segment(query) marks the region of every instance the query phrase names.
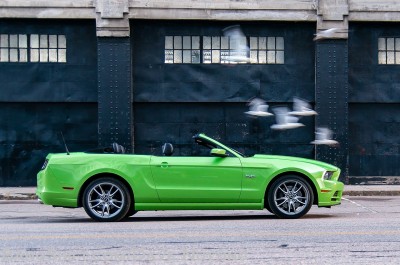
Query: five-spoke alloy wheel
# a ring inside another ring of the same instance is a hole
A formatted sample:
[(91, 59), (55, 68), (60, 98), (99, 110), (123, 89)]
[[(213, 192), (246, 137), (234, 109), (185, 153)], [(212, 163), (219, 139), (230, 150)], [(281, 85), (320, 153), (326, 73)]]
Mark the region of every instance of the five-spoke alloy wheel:
[(285, 218), (290, 219), (298, 218), (306, 214), (310, 209), (313, 203), (313, 193), (312, 189), (308, 183), (302, 178), (297, 176), (287, 175), (288, 176), (283, 176), (276, 180), (272, 185), (269, 191), (268, 198), (268, 202), (269, 206), (274, 214), (281, 218)]
[(126, 216), (131, 206), (131, 200), (129, 192), (123, 183), (113, 178), (100, 178), (90, 183), (86, 188), (83, 195), (83, 206), (87, 214), (93, 219), (97, 221), (118, 221)]

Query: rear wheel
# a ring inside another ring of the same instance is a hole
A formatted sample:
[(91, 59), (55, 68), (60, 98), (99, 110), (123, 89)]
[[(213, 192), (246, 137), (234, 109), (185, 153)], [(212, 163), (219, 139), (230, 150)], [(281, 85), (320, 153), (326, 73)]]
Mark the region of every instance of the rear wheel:
[(128, 191), (125, 185), (117, 179), (111, 178), (100, 178), (90, 183), (85, 190), (83, 196), (83, 206), (87, 214), (93, 219), (97, 221), (109, 222), (114, 221), (118, 221), (126, 216), (131, 206), (131, 199)]
[(275, 181), (272, 185), (268, 195), (268, 202), (270, 208), (274, 214), (281, 218), (292, 219), (299, 218), (306, 214), (310, 209), (312, 205), (313, 201), (313, 193), (312, 189), (308, 183), (302, 178), (297, 176), (290, 175), (281, 177)]

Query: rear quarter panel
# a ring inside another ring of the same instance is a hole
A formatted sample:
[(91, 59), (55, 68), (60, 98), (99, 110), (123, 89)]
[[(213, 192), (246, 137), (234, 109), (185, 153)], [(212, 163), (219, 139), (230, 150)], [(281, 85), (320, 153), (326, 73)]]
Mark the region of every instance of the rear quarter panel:
[[(80, 190), (84, 183), (90, 180), (100, 174), (114, 174), (119, 176), (126, 180), (133, 190), (136, 202), (159, 202), (158, 196), (155, 187), (149, 164), (150, 156), (133, 155), (99, 154), (72, 153), (69, 155), (64, 155), (60, 154), (51, 156), (51, 159), (47, 169), (46, 176), (52, 178), (51, 184), (47, 187), (57, 192), (63, 191), (68, 198), (77, 198)], [(66, 190), (62, 187), (73, 187), (73, 190)]]

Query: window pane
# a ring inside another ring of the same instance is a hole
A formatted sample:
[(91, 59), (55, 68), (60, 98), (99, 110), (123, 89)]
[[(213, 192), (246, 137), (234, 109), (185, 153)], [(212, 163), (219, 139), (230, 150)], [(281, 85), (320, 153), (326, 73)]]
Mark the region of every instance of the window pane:
[(230, 59), (230, 51), (228, 50), (221, 50), (221, 54), (220, 57), (221, 55), (220, 61), (221, 59), (221, 63), (229, 63)]
[(258, 49), (258, 38), (256, 37), (250, 37), (250, 49), (254, 50)]
[(19, 35), (19, 48), (27, 48), (27, 35)]
[(211, 63), (211, 50), (203, 50), (203, 63)]
[(268, 37), (268, 42), (267, 49), (270, 50), (275, 50), (275, 37)]
[(259, 49), (264, 49), (265, 51), (266, 47), (266, 37), (260, 37), (258, 38), (259, 40)]
[(66, 46), (66, 39), (65, 35), (58, 35), (58, 48), (64, 48), (65, 50)]
[(57, 48), (57, 35), (49, 35), (49, 47), (52, 48)]
[(200, 37), (198, 36), (192, 36), (192, 49), (200, 49)]
[(271, 64), (275, 63), (275, 51), (268, 51), (267, 54), (267, 63)]
[(10, 62), (18, 62), (18, 49), (10, 49)]
[(243, 50), (247, 50), (248, 48), (247, 43), (247, 41), (246, 37), (240, 37), (239, 40), (239, 49)]
[(18, 35), (10, 35), (10, 46), (8, 47), (17, 48), (18, 46)]
[(58, 62), (64, 62), (62, 63), (66, 62), (66, 49), (59, 49), (58, 52)]
[(49, 49), (49, 62), (57, 62), (57, 49)]
[(189, 36), (184, 36), (183, 39), (183, 49), (191, 49), (191, 37)]
[(259, 50), (258, 63), (261, 64), (265, 64), (266, 62), (266, 51), (261, 50), (260, 52)]
[(229, 38), (227, 37), (221, 37), (221, 49), (229, 49)]
[(193, 50), (191, 51), (192, 53), (192, 63), (200, 63), (200, 50)]
[(279, 64), (284, 64), (284, 52), (282, 51), (277, 51), (276, 54), (276, 63)]
[(0, 47), (9, 47), (8, 40), (8, 35), (6, 34), (1, 34), (0, 37)]
[(284, 50), (284, 38), (282, 37), (277, 37), (276, 40), (276, 49), (279, 50)]
[(387, 64), (394, 64), (394, 60), (395, 62), (394, 57), (395, 53), (393, 52), (387, 52)]
[(386, 42), (385, 38), (379, 38), (378, 41), (378, 49), (384, 51), (382, 50), (386, 50)]
[(3, 62), (7, 62), (9, 61), (8, 54), (9, 56), (8, 50), (9, 49), (0, 49), (0, 61)]
[(182, 51), (180, 50), (174, 50), (174, 63), (182, 63)]
[(173, 63), (173, 50), (165, 50), (165, 63)]
[(387, 38), (387, 50), (393, 51), (394, 49), (394, 38)]
[(47, 48), (48, 46), (48, 35), (40, 35), (40, 48)]
[(39, 50), (37, 49), (31, 49), (30, 52), (30, 61), (33, 62), (38, 62), (39, 60)]
[(39, 36), (34, 34), (32, 35), (30, 35), (30, 47), (33, 48), (39, 48)]
[(29, 60), (27, 60), (28, 58), (27, 53), (27, 49), (20, 49), (19, 52), (19, 61), (22, 62), (26, 62)]
[(46, 49), (40, 49), (40, 62), (48, 62), (48, 50)]
[(254, 64), (258, 63), (257, 56), (257, 51), (250, 51), (250, 62)]
[(396, 52), (396, 55), (395, 64), (400, 64), (400, 52)]
[(400, 51), (400, 38), (396, 38), (395, 41), (395, 49), (396, 51)]
[(220, 63), (220, 50), (212, 50), (212, 63)]
[(203, 38), (203, 49), (211, 49), (211, 37), (206, 36), (204, 37)]
[(171, 36), (165, 36), (165, 49), (173, 49), (173, 37)]
[(220, 49), (220, 37), (213, 36), (212, 39), (212, 49)]
[(182, 37), (180, 36), (174, 36), (174, 49), (182, 49)]
[(184, 50), (183, 53), (183, 63), (191, 63), (191, 50)]

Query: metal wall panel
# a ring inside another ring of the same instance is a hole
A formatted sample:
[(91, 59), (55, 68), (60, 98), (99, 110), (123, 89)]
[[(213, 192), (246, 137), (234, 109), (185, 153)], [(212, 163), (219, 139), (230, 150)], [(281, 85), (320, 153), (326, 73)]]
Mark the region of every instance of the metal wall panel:
[(378, 64), (378, 37), (400, 37), (400, 29), (397, 24), (389, 23), (353, 23), (350, 25), (349, 40), (349, 120), (350, 164), (349, 173), (352, 177), (349, 183), (356, 184), (360, 183), (369, 184), (399, 184), (400, 164), (399, 132), (400, 128), (400, 65), (390, 65)]
[(26, 34), (65, 35), (67, 42), (67, 63), (31, 62), (0, 62), (0, 186), (36, 186), (36, 176), (47, 154), (51, 152), (65, 152), (60, 135), (62, 130), (70, 151), (80, 151), (96, 147), (97, 143), (97, 60), (95, 22), (80, 20), (56, 20), (20, 19), (18, 20), (0, 20), (0, 34)]
[(329, 127), (335, 134), (335, 139), (340, 143), (340, 147), (317, 146), (316, 151), (316, 159), (328, 162), (337, 166), (342, 169), (341, 179), (344, 180), (348, 175), (348, 82), (348, 47), (347, 40), (325, 40), (316, 42), (316, 110), (318, 114), (316, 118), (316, 127)]
[(98, 37), (98, 115), (99, 119), (98, 123), (99, 145), (108, 147), (111, 143), (116, 142), (124, 146), (127, 152), (131, 152), (132, 148), (132, 100), (131, 67), (131, 44), (129, 38), (112, 38)]
[(97, 147), (97, 103), (0, 103), (0, 186), (32, 186), (36, 185), (36, 175), (44, 161), (47, 154), (51, 152), (66, 152), (59, 132), (63, 132), (66, 141), (70, 151), (79, 151), (91, 149)]
[(198, 151), (193, 143), (192, 136), (197, 133), (204, 132), (246, 153), (261, 153), (295, 155), (310, 158), (314, 156), (314, 146), (309, 144), (314, 138), (314, 119), (309, 117), (301, 120), (307, 126), (299, 129), (286, 131), (274, 131), (269, 128), (275, 122), (274, 117), (257, 119), (247, 117), (244, 113), (247, 109), (246, 103), (253, 97), (261, 97), (273, 106), (280, 105), (291, 107), (293, 97), (298, 96), (314, 103), (314, 44), (312, 40), (315, 24), (311, 23), (239, 23), (246, 36), (280, 36), (285, 38), (285, 64), (281, 65), (254, 64), (236, 65), (210, 64), (164, 64), (164, 38), (169, 35), (214, 36), (221, 36), (223, 28), (233, 25), (227, 22), (193, 21), (178, 22), (174, 21), (131, 21), (133, 48), (133, 70), (134, 139), (136, 153), (160, 154), (161, 146), (167, 140), (175, 145), (177, 155), (198, 155)]

